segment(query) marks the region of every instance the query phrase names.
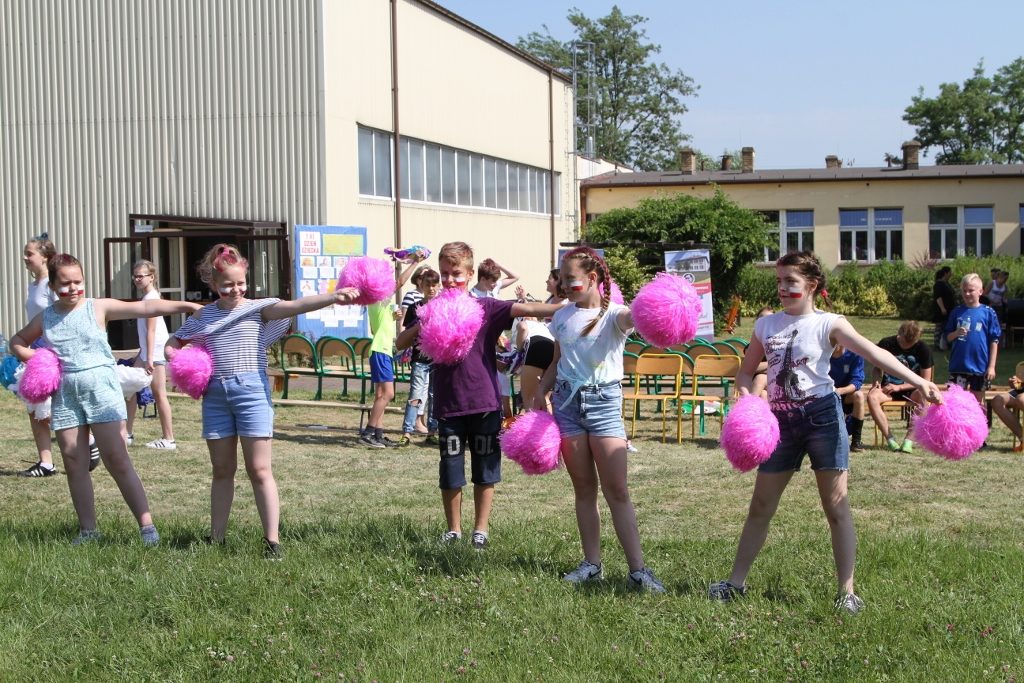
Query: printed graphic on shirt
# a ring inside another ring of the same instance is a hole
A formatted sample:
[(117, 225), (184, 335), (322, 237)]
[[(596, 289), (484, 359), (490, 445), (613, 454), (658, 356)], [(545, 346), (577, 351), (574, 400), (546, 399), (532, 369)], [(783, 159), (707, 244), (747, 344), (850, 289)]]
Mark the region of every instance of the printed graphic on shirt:
[[(798, 330), (793, 328), (790, 332), (768, 337), (765, 343), (765, 349), (769, 367), (769, 377), (774, 376), (775, 382), (768, 385), (769, 401), (773, 404), (781, 404), (802, 402), (806, 397), (806, 392), (800, 387), (799, 376), (795, 368), (807, 366), (808, 358), (793, 358), (793, 348), (798, 336)], [(772, 365), (780, 365), (774, 373), (771, 369)], [(784, 347), (784, 353), (779, 353)]]

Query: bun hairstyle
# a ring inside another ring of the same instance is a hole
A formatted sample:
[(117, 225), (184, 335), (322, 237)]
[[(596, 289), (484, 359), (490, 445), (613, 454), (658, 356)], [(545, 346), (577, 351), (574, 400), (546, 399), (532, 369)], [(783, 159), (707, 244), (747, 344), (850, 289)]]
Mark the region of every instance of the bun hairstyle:
[(812, 251), (802, 251), (800, 252), (791, 252), (778, 259), (776, 266), (790, 266), (795, 267), (798, 273), (806, 279), (814, 283), (814, 289), (812, 294), (820, 294), (827, 307), (832, 308), (826, 288), (827, 276), (818, 257)]
[(58, 270), (63, 267), (76, 266), (82, 271), (81, 262), (75, 257), (69, 254), (57, 254), (49, 259), (47, 264), (48, 272), (48, 278), (51, 289), (56, 289), (57, 277)]
[[(576, 261), (581, 269), (588, 274), (597, 272), (598, 285), (611, 282), (611, 277), (605, 262), (597, 252), (588, 247), (576, 247), (565, 254), (562, 263), (572, 260)], [(582, 329), (582, 336), (588, 336), (593, 329), (606, 312), (610, 303), (611, 287), (605, 287), (601, 297), (601, 306), (599, 314)]]
[(30, 246), (42, 255), (47, 264), (58, 254), (54, 244), (48, 237), (48, 233), (44, 232), (39, 235), (28, 240), (25, 246)]
[(222, 243), (214, 246), (204, 255), (197, 268), (201, 281), (210, 286), (215, 286), (215, 278), (229, 267), (237, 266), (247, 270), (248, 262), (241, 254), (236, 246)]
[(450, 242), (443, 245), (438, 254), (439, 261), (444, 260), (461, 265), (465, 265), (468, 269), (472, 269), (474, 254), (472, 248), (465, 242), (457, 241), (459, 242)]

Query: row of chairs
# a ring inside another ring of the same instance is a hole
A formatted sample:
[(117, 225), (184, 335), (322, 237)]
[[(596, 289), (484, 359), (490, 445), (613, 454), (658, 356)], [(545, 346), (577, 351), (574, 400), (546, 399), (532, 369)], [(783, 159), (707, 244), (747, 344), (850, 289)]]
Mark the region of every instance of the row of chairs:
[(693, 358), (702, 355), (716, 355), (729, 356), (734, 355), (742, 358), (750, 341), (736, 337), (727, 339), (711, 342), (698, 338), (687, 344), (665, 347), (656, 347), (641, 340), (631, 340), (626, 343), (625, 351), (638, 355), (643, 355), (673, 353), (684, 353)]
[[(278, 342), (280, 363), (283, 376), (283, 400), (288, 398), (290, 376), (315, 377), (318, 383), (314, 400), (321, 400), (324, 379), (342, 379), (342, 396), (348, 396), (348, 380), (358, 381), (360, 385), (360, 404), (365, 403), (367, 392), (367, 385), (371, 380), (369, 362), (371, 339), (354, 337), (344, 339), (332, 336), (321, 336), (315, 344), (303, 335), (291, 334)], [(410, 370), (407, 363), (395, 362), (396, 381), (408, 381)]]

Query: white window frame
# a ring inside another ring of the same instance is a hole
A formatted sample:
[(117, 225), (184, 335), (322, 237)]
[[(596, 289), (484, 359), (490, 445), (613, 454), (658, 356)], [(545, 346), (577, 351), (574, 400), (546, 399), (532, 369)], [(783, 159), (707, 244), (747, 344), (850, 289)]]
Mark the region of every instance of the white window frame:
[[(759, 212), (764, 213), (778, 211), (779, 215), (778, 228), (769, 229), (770, 234), (776, 234), (778, 238), (777, 249), (779, 256), (789, 253), (787, 246), (787, 235), (792, 234), (797, 234), (797, 251), (807, 250), (809, 246), (805, 244), (806, 235), (810, 233), (811, 239), (810, 250), (813, 250), (814, 235), (815, 225), (789, 228), (787, 224), (788, 220), (788, 212), (802, 212), (811, 211), (813, 220), (814, 209), (760, 209)], [(771, 259), (771, 247), (766, 247), (764, 251), (764, 264), (774, 263), (776, 259)]]
[[(903, 255), (898, 259), (892, 259), (892, 234), (897, 232), (901, 235), (902, 252), (906, 254), (905, 243), (903, 239), (904, 227), (902, 216), (904, 207), (844, 207), (839, 210), (839, 262), (851, 264), (873, 264), (880, 261), (903, 260)], [(901, 223), (897, 226), (877, 226), (875, 219), (875, 211), (901, 211)], [(867, 223), (863, 226), (843, 226), (841, 216), (843, 211), (867, 211)], [(867, 232), (867, 259), (857, 259), (855, 247), (856, 241), (855, 236), (856, 232)], [(886, 233), (886, 256), (879, 259), (875, 247), (877, 233)], [(844, 234), (851, 234), (851, 253), (856, 258), (842, 259), (842, 246)]]
[[(992, 255), (995, 251), (995, 239), (994, 206), (982, 204), (954, 206), (946, 205), (928, 205), (929, 212), (934, 208), (957, 208), (957, 222), (953, 224), (933, 224), (929, 215), (929, 236), (928, 249), (931, 254), (932, 234), (938, 231), (940, 238), (939, 246), (940, 250), (938, 258), (942, 259), (951, 258), (947, 253), (945, 241), (948, 231), (955, 229), (957, 244), (953, 257), (970, 255), (981, 257)], [(986, 208), (991, 210), (993, 215), (993, 222), (984, 224), (965, 224), (965, 209)], [(982, 253), (982, 237), (985, 230), (991, 231), (992, 252), (987, 254)], [(976, 230), (974, 248), (974, 254), (968, 254), (966, 239), (966, 230)]]

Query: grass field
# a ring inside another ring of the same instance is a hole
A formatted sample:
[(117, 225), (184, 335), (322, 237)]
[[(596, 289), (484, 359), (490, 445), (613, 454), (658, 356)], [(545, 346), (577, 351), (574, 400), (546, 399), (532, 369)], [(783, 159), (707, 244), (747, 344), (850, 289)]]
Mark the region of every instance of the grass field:
[[(443, 526), (433, 449), (363, 450), (355, 441), (356, 412), (311, 408), (279, 408), (274, 455), (283, 506), (284, 562), (261, 561), (259, 528), (249, 484), (241, 474), (226, 548), (201, 545), (208, 522), (208, 461), (196, 402), (174, 400), (178, 452), (131, 449), (164, 539), (160, 548), (142, 549), (133, 520), (109, 476), (100, 468), (95, 475), (102, 543), (75, 549), (68, 544), (76, 529), (64, 476), (29, 481), (9, 475), (31, 463), (32, 447), (26, 419), (12, 394), (1, 393), (0, 475), (0, 679), (7, 681), (123, 680), (572, 681), (723, 680), (1024, 681), (1024, 523), (1021, 457), (1009, 452), (1009, 432), (1000, 426), (992, 432), (993, 447), (957, 464), (925, 454), (859, 453), (852, 458), (851, 497), (859, 539), (857, 587), (868, 608), (855, 618), (832, 611), (835, 581), (827, 530), (809, 470), (795, 477), (751, 575), (747, 600), (725, 606), (706, 599), (707, 583), (728, 575), (754, 478), (731, 471), (718, 447), (716, 420), (706, 437), (679, 445), (659, 443), (660, 420), (645, 419), (630, 473), (647, 560), (670, 589), (666, 596), (636, 595), (625, 587), (626, 564), (605, 516), (605, 582), (577, 591), (558, 578), (581, 559), (569, 481), (563, 471), (527, 478), (508, 463), (497, 493), (488, 552), (438, 545)], [(146, 419), (136, 429), (138, 444), (159, 436), (156, 420)], [(871, 339), (891, 333), (895, 320), (872, 330), (854, 322)]]

